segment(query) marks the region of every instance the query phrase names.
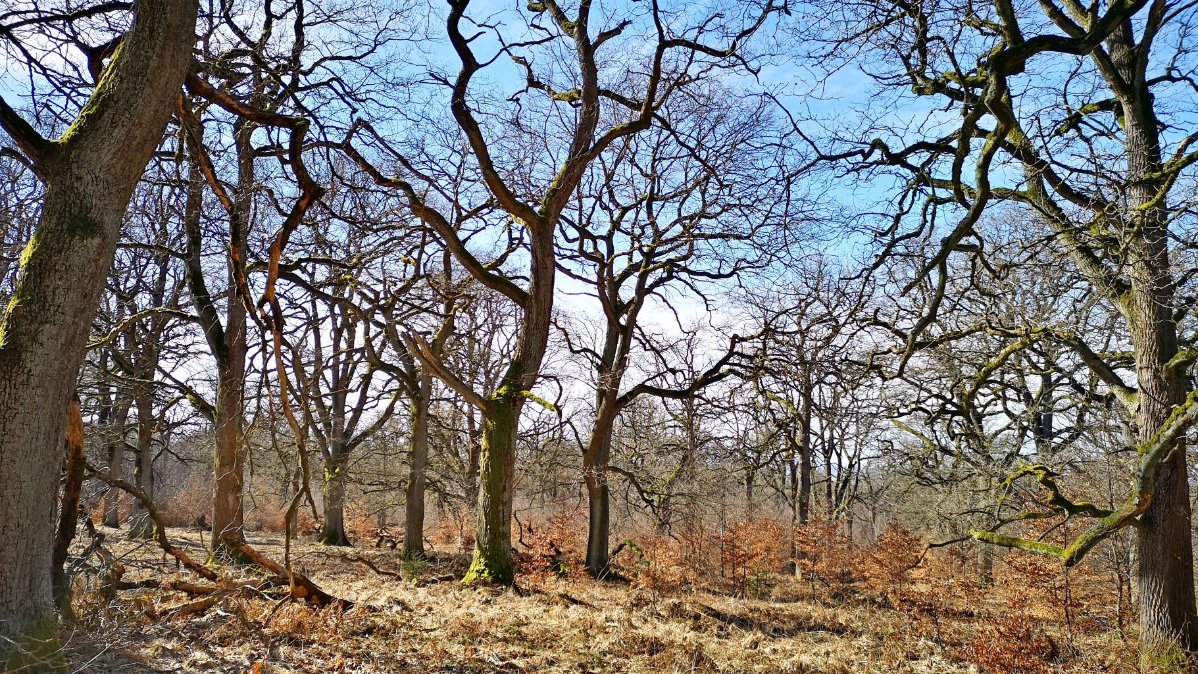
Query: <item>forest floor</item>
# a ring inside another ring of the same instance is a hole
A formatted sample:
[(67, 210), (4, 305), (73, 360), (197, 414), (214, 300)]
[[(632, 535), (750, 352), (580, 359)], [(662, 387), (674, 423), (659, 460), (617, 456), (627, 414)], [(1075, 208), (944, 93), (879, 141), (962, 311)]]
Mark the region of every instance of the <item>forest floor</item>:
[[(914, 580), (904, 592), (873, 592), (810, 584), (779, 574), (762, 599), (688, 587), (663, 589), (638, 583), (606, 583), (542, 574), (521, 578), (513, 589), (468, 588), (455, 581), (465, 571), (466, 557), (437, 552), (430, 563), (404, 564), (398, 552), (384, 548), (331, 548), (297, 540), (292, 547), (292, 563), (330, 593), (354, 602), (354, 608), (311, 608), (296, 603), (230, 596), (201, 612), (171, 615), (196, 599), (183, 593), (151, 589), (105, 593), (84, 583), (77, 591), (78, 626), (64, 637), (74, 671), (139, 674), (153, 672), (343, 673), (422, 672), (450, 674), (482, 672), (625, 673), (782, 672), (799, 673), (1023, 673), (1136, 671), (1134, 654), (1110, 623), (1073, 618), (1070, 625), (1027, 608), (1027, 602), (938, 586), (921, 595)], [(107, 543), (127, 569), (123, 579), (186, 577), (152, 544), (134, 544), (112, 531)], [(199, 532), (172, 528), (170, 538), (199, 560), (205, 556)], [(282, 536), (254, 533), (249, 543), (282, 561)]]

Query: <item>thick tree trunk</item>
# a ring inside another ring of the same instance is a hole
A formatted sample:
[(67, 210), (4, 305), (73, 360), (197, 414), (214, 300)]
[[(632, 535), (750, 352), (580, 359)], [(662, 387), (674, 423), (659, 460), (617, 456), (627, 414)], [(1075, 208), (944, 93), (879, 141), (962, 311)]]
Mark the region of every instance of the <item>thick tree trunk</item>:
[(348, 459), (348, 453), (342, 445), (331, 448), (324, 472), (323, 494), (324, 504), (324, 519), (319, 542), (324, 545), (348, 547), (352, 545), (347, 535), (345, 527), (345, 506), (346, 486), (345, 482)]
[[(1179, 645), (1185, 650), (1194, 650), (1198, 645), (1198, 614), (1195, 610), (1195, 595), (1193, 553), (1191, 538), (1191, 511), (1184, 439), (1172, 458), (1158, 468), (1152, 504), (1141, 518), (1138, 529), (1138, 578), (1141, 636), (1144, 652), (1167, 652)], [(1147, 440), (1152, 435), (1147, 428), (1158, 429), (1167, 417), (1168, 405), (1141, 402), (1149, 408), (1143, 415), (1150, 426), (1141, 431), (1141, 440)]]
[[(139, 0), (133, 24), (76, 123), (56, 143), (18, 141), (26, 150), (33, 148), (45, 188), (39, 223), (22, 256), (21, 268), (0, 331), (0, 485), (0, 628), (0, 662), (16, 668), (22, 657), (8, 657), (14, 643), (53, 643), (54, 629), (51, 578), (55, 489), (71, 394), (95, 311), (110, 268), (122, 218), (137, 180), (162, 136), (190, 58), (196, 15), (195, 0)], [(11, 110), (3, 113), (10, 131), (14, 126)]]
[[(1194, 569), (1191, 536), (1191, 513), (1185, 443), (1182, 437), (1172, 457), (1158, 467), (1151, 504), (1141, 517), (1138, 529), (1138, 579), (1142, 649), (1148, 659), (1168, 661), (1182, 658), (1180, 651), (1193, 650), (1198, 644), (1198, 613), (1195, 609)], [(1135, 293), (1136, 313), (1145, 318), (1134, 327), (1140, 395), (1138, 422), (1140, 443), (1149, 441), (1165, 423), (1175, 406), (1183, 401), (1185, 393), (1181, 379), (1167, 363), (1176, 353), (1176, 331), (1169, 308), (1173, 303), (1155, 294)], [(1161, 276), (1158, 267), (1153, 276)]]
[(610, 574), (610, 490), (605, 469), (592, 474), (588, 473), (586, 480), (589, 510), (589, 528), (586, 567), (589, 574), (600, 580)]
[[(480, 459), (477, 534), (472, 562), (463, 583), (510, 584), (514, 578), (511, 560), (511, 525), (515, 471), (515, 454), (517, 435), (517, 426), (523, 399), (517, 391), (497, 396), (491, 398), (491, 408), (484, 417), (483, 440)], [(502, 391), (511, 391), (508, 386)]]
[(418, 394), (413, 398), (411, 405), (410, 469), (406, 493), (405, 514), (404, 555), (408, 559), (424, 557), (424, 531), (426, 476), (428, 455), (429, 417), (429, 408), (432, 392), (432, 381), (429, 375), (425, 374), (420, 377)]
[(511, 559), (511, 524), (514, 496), (516, 449), (519, 419), (526, 397), (536, 384), (547, 345), (551, 323), (556, 266), (553, 226), (543, 221), (528, 224), (531, 240), (530, 285), (522, 307), (523, 317), (516, 350), (496, 391), (485, 399), (483, 418), (483, 440), (480, 453), (480, 461), (477, 533), (472, 563), (462, 582), (466, 584), (482, 583), (511, 584), (514, 575)]
[[(1137, 420), (1140, 442), (1153, 438), (1187, 394), (1187, 379), (1172, 362), (1179, 350), (1175, 314), (1177, 288), (1171, 272), (1166, 204), (1160, 197), (1162, 186), (1159, 128), (1153, 109), (1153, 97), (1137, 74), (1137, 54), (1123, 47), (1132, 43), (1126, 25), (1112, 39), (1112, 60), (1128, 79), (1140, 84), (1134, 96), (1121, 99), (1125, 120), (1130, 227), (1138, 233), (1128, 244), (1128, 266), (1131, 285), (1125, 308), (1136, 357), (1136, 371), (1139, 388)], [(1198, 612), (1195, 607), (1195, 589), (1190, 497), (1184, 435), (1171, 457), (1159, 465), (1149, 509), (1141, 516), (1138, 530), (1138, 580), (1140, 603), (1141, 651), (1147, 660), (1179, 663), (1198, 646)]]

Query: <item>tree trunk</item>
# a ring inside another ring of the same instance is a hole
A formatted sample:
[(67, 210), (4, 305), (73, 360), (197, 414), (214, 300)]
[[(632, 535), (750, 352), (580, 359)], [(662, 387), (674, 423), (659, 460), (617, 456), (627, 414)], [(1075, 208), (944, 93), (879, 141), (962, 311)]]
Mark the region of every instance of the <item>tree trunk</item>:
[[(1138, 529), (1138, 577), (1142, 650), (1151, 661), (1171, 662), (1184, 657), (1180, 651), (1192, 650), (1198, 643), (1195, 638), (1198, 616), (1196, 612), (1191, 533), (1191, 511), (1184, 438), (1181, 438), (1172, 457), (1158, 467), (1151, 504), (1141, 517)], [(1141, 334), (1135, 339), (1140, 393), (1138, 421), (1140, 443), (1149, 441), (1165, 423), (1173, 409), (1184, 397), (1183, 383), (1167, 362), (1176, 354), (1176, 331), (1171, 319), (1170, 303), (1145, 293), (1135, 299), (1138, 313), (1146, 318), (1132, 330)]]
[[(610, 572), (610, 488), (608, 480), (611, 441), (618, 408), (616, 403), (618, 390), (613, 389), (602, 391), (594, 427), (583, 457), (583, 470), (588, 499), (589, 513), (588, 540), (586, 560), (586, 569), (592, 577), (601, 578)], [(614, 378), (614, 385), (619, 387), (619, 378)], [(600, 381), (604, 380), (601, 372)]]
[(746, 471), (744, 484), (745, 490), (745, 504), (747, 516), (751, 518), (755, 516), (756, 512), (755, 493), (756, 470), (751, 467)]
[(429, 408), (432, 392), (432, 383), (430, 375), (422, 374), (419, 381), (419, 392), (411, 401), (410, 471), (406, 494), (405, 513), (404, 556), (410, 559), (424, 557), (424, 532), (426, 473), (428, 456), (429, 416)]
[[(218, 387), (215, 419), (216, 443), (214, 462), (214, 496), (212, 530), (212, 550), (214, 555), (241, 560), (240, 550), (244, 542), (244, 512), (242, 495), (244, 478), (244, 452), (242, 432), (242, 401), (244, 389), (244, 342), (241, 349), (230, 348), (229, 360), (240, 362), (240, 367), (231, 363), (221, 369)], [(230, 346), (235, 347), (238, 340), (230, 339)], [(234, 358), (234, 351), (238, 351), (241, 358)], [(244, 322), (241, 331), (244, 336)]]
[(465, 499), (466, 503), (476, 505), (479, 499), (479, 481), (481, 458), (482, 434), (475, 416), (475, 410), (467, 408), (466, 412), (468, 452)]
[[(154, 472), (153, 468), (154, 456), (152, 442), (155, 421), (153, 417), (153, 399), (151, 391), (140, 391), (136, 401), (137, 411), (137, 461), (135, 471), (136, 484), (152, 501), (154, 498)], [(133, 538), (150, 539), (155, 535), (155, 527), (145, 506), (141, 501), (137, 501), (135, 513), (130, 525), (129, 536)]]
[[(56, 142), (17, 140), (22, 149), (34, 148), (45, 189), (38, 225), (22, 256), (21, 268), (0, 331), (0, 485), (0, 638), (0, 662), (14, 669), (27, 663), (20, 650), (55, 651), (51, 579), (55, 488), (72, 392), (92, 322), (111, 264), (122, 217), (140, 175), (162, 136), (190, 58), (196, 15), (195, 0), (139, 0), (134, 21), (77, 122)], [(15, 112), (0, 110), (11, 136), (14, 127), (32, 138), (37, 133), (14, 122)]]
[[(801, 436), (798, 447), (799, 453), (798, 497), (799, 523), (804, 524), (809, 521), (812, 489), (812, 478), (813, 468), (811, 434), (812, 410), (812, 392), (807, 385), (804, 395), (801, 424)], [(828, 480), (832, 480), (829, 472)]]
[(511, 560), (511, 520), (512, 516), (517, 426), (523, 399), (512, 387), (502, 387), (502, 392), (491, 399), (491, 408), (484, 416), (483, 440), (480, 457), (477, 533), (472, 562), (463, 582), (468, 583), (510, 584), (514, 578)]
[[(125, 450), (125, 439), (126, 429), (130, 407), (129, 400), (118, 391), (116, 403), (116, 410), (109, 431), (110, 435), (107, 448), (108, 460), (108, 474), (123, 479)], [(122, 493), (119, 489), (110, 489), (105, 493), (104, 506), (104, 526), (115, 528), (120, 528), (120, 518), (119, 507)]]
[(526, 223), (531, 239), (530, 284), (523, 305), (523, 317), (516, 349), (497, 390), (485, 399), (483, 414), (483, 440), (480, 453), (480, 461), (477, 533), (472, 563), (462, 583), (490, 583), (510, 585), (513, 580), (511, 557), (511, 523), (514, 495), (516, 450), (519, 418), (526, 397), (536, 384), (546, 349), (551, 325), (556, 267), (553, 226), (543, 221)]
[[(204, 279), (201, 219), (205, 178), (198, 161), (193, 159), (190, 170), (184, 219), (188, 237), (187, 252), (187, 271), (189, 288), (207, 342), (217, 364), (218, 376), (217, 398), (213, 417), (215, 432), (212, 555), (240, 562), (249, 562), (242, 550), (245, 542), (243, 498), (245, 451), (243, 432), (245, 380), (247, 349), (247, 298), (241, 297), (232, 260), (233, 254), (245, 260), (246, 255), (254, 175), (254, 157), (251, 143), (254, 125), (242, 124), (237, 127), (234, 138), (238, 164), (238, 181), (229, 215), (231, 255), (227, 267), (228, 291), (225, 322), (222, 326), (211, 294)], [(201, 152), (203, 127), (196, 124), (187, 135), (193, 153)]]
[(77, 526), (80, 497), (82, 489), (85, 460), (83, 440), (83, 425), (79, 400), (77, 396), (71, 402), (66, 436), (64, 473), (65, 478), (59, 510), (59, 519), (53, 553), (53, 587), (56, 605), (64, 617), (71, 615), (71, 593), (70, 578), (65, 568), (69, 547), (75, 536)]
[[(1153, 97), (1137, 74), (1137, 53), (1123, 47), (1132, 44), (1125, 25), (1112, 38), (1112, 60), (1128, 79), (1139, 84), (1135, 96), (1121, 98), (1125, 120), (1130, 228), (1138, 233), (1128, 244), (1128, 266), (1131, 283), (1125, 310), (1135, 351), (1139, 396), (1137, 418), (1140, 442), (1146, 442), (1155, 435), (1187, 394), (1186, 379), (1171, 362), (1179, 350), (1175, 314), (1177, 288), (1171, 272), (1166, 205), (1160, 195), (1162, 188), (1159, 126), (1153, 110)], [(1149, 509), (1141, 516), (1138, 530), (1138, 581), (1140, 601), (1141, 651), (1148, 661), (1181, 665), (1198, 643), (1198, 613), (1195, 609), (1195, 590), (1190, 503), (1185, 440), (1183, 435), (1171, 457), (1159, 465)]]
[(324, 519), (319, 542), (324, 545), (347, 547), (352, 545), (346, 533), (344, 513), (345, 509), (345, 480), (348, 461), (348, 454), (343, 445), (338, 444), (331, 448), (325, 465), (323, 491), (324, 505)]

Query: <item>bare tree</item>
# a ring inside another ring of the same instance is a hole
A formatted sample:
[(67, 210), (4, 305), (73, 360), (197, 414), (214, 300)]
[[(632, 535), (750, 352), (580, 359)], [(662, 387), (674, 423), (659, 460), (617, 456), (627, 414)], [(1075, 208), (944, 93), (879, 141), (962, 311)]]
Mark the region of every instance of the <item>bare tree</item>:
[[(0, 416), (0, 481), (9, 486), (0, 495), (0, 570), (0, 636), (5, 637), (1, 651), (11, 651), (8, 640), (53, 640), (53, 606), (49, 576), (52, 529), (47, 519), (53, 510), (55, 477), (66, 426), (66, 414), (90, 327), (111, 262), (123, 215), (137, 181), (162, 136), (187, 67), (197, 8), (191, 0), (146, 0), (138, 4), (130, 30), (120, 37), (120, 46), (106, 67), (98, 68), (95, 90), (73, 124), (60, 138), (51, 141), (34, 128), (5, 101), (0, 100), (0, 125), (45, 185), (39, 221), (22, 256), (19, 275), (2, 322)], [(20, 30), (0, 31), (8, 47), (22, 46)], [(46, 22), (66, 19), (60, 13), (38, 11), (37, 16)]]
[[(502, 28), (469, 17), (470, 0), (452, 0), (446, 22), (447, 36), (462, 65), (456, 76), (443, 82), (451, 88), (449, 107), (489, 196), (516, 230), (509, 238), (527, 245), (526, 278), (514, 279), (472, 253), (436, 200), (453, 200), (419, 168), (416, 161), (364, 125), (356, 129), (401, 165), (403, 175), (388, 178), (346, 142), (347, 149), (378, 182), (400, 190), (413, 212), (440, 236), (457, 261), (484, 286), (501, 294), (519, 310), (517, 349), (496, 390), (478, 393), (445, 368), (419, 336), (413, 338), (417, 354), (447, 384), (484, 413), (484, 437), (481, 460), (478, 529), (474, 559), (464, 582), (511, 583), (513, 573), (510, 556), (516, 441), (520, 413), (538, 381), (550, 331), (556, 273), (555, 236), (559, 222), (588, 166), (618, 141), (647, 129), (670, 96), (703, 74), (729, 63), (743, 63), (742, 44), (780, 7), (770, 2), (729, 19), (719, 14), (690, 23), (667, 21), (657, 3), (639, 16), (626, 7), (605, 18), (605, 27), (591, 26), (592, 16), (602, 16), (588, 0), (571, 12), (553, 0), (531, 4), (524, 15), (528, 30), (540, 37), (525, 41), (505, 35)], [(528, 87), (513, 99), (520, 117), (540, 109), (555, 128), (553, 136), (542, 139), (552, 148), (545, 164), (553, 167), (547, 174), (535, 176), (536, 185), (522, 177), (531, 166), (504, 165), (493, 135), (480, 122), (472, 91), (479, 73), (505, 55), (525, 71)], [(601, 57), (643, 29), (651, 44), (642, 76), (601, 84)], [(494, 34), (500, 46), (498, 54), (481, 58), (476, 53), (475, 27)], [(607, 105), (620, 112), (616, 121), (601, 130), (602, 112)], [(568, 47), (566, 59), (552, 67), (542, 60), (556, 59), (558, 42)], [(550, 77), (566, 68), (567, 77)], [(432, 194), (414, 186), (423, 182)]]
[[(886, 167), (910, 179), (898, 201), (898, 216), (884, 232), (886, 252), (899, 255), (916, 242), (933, 247), (906, 289), (926, 282), (933, 290), (925, 315), (905, 332), (906, 360), (925, 343), (924, 333), (951, 298), (944, 292), (952, 258), (969, 259), (978, 269), (988, 263), (986, 233), (978, 226), (983, 216), (1006, 204), (1023, 209), (1027, 232), (1040, 231), (1065, 253), (1078, 274), (1119, 313), (1135, 357), (1131, 368), (1118, 367), (1090, 350), (1083, 339), (1027, 324), (1013, 341), (1046, 337), (1074, 350), (1132, 414), (1140, 456), (1126, 500), (1111, 510), (1089, 510), (1060, 494), (1058, 513), (1092, 518), (1092, 524), (1065, 545), (1049, 545), (993, 531), (977, 532), (982, 540), (1053, 554), (1072, 566), (1096, 545), (1126, 526), (1138, 531), (1141, 633), (1146, 658), (1171, 660), (1195, 647), (1198, 615), (1195, 610), (1191, 519), (1184, 436), (1198, 415), (1187, 373), (1194, 358), (1179, 342), (1178, 322), (1188, 317), (1191, 304), (1181, 291), (1190, 275), (1179, 275), (1171, 260), (1172, 239), (1179, 234), (1177, 180), (1198, 161), (1193, 134), (1171, 132), (1173, 115), (1186, 115), (1161, 103), (1174, 95), (1192, 96), (1193, 52), (1184, 40), (1169, 36), (1189, 31), (1188, 4), (1146, 0), (1087, 7), (1072, 2), (1042, 3), (1035, 9), (1000, 0), (982, 5), (921, 5), (857, 2), (838, 5), (831, 12), (838, 45), (868, 46), (868, 66), (879, 83), (931, 98), (960, 115), (954, 129), (933, 122), (846, 152), (858, 159), (857, 169)], [(997, 169), (1009, 161), (1014, 173)], [(941, 241), (929, 242), (934, 227)]]
[(659, 114), (663, 127), (621, 140), (610, 155), (600, 156), (578, 191), (577, 205), (564, 215), (559, 267), (564, 275), (582, 284), (597, 301), (605, 319), (600, 342), (591, 349), (575, 338), (572, 350), (586, 358), (594, 373), (596, 400), (594, 421), (583, 452), (583, 470), (590, 512), (587, 570), (596, 577), (608, 573), (610, 516), (608, 468), (613, 427), (620, 411), (643, 393), (683, 397), (723, 378), (742, 338), (735, 338), (725, 358), (714, 358), (712, 367), (676, 392), (653, 386), (657, 372), (642, 371), (644, 381), (625, 387), (625, 375), (634, 354), (657, 348), (642, 322), (642, 311), (672, 311), (682, 293), (710, 308), (708, 293), (725, 291), (718, 284), (764, 266), (771, 256), (765, 252), (781, 239), (776, 232), (792, 223), (794, 202), (788, 194), (792, 179), (765, 101), (748, 99), (736, 106), (716, 108), (715, 102), (729, 96), (721, 87), (693, 93)]

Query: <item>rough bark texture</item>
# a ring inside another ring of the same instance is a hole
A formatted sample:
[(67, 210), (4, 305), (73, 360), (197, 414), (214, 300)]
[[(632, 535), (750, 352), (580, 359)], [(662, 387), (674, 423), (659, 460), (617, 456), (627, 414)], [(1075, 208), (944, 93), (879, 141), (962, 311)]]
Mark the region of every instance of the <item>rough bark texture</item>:
[[(1184, 440), (1181, 440), (1171, 459), (1161, 464), (1157, 472), (1155, 489), (1150, 506), (1142, 516), (1138, 530), (1138, 576), (1141, 637), (1146, 653), (1162, 653), (1167, 660), (1174, 646), (1181, 645), (1184, 650), (1193, 650), (1198, 643), (1195, 630), (1198, 625), (1198, 615), (1195, 611), (1195, 593), (1191, 536), (1191, 511)], [(1151, 366), (1146, 362), (1140, 373), (1141, 390), (1140, 439), (1145, 442), (1161, 427), (1173, 408), (1184, 396), (1176, 376), (1162, 376), (1166, 359)], [(1175, 336), (1159, 334), (1140, 350), (1142, 361), (1155, 361), (1161, 347), (1175, 346)]]
[[(190, 58), (196, 15), (194, 0), (140, 0), (132, 27), (75, 124), (60, 139), (44, 146), (39, 169), (46, 186), (39, 223), (23, 254), (19, 276), (0, 330), (0, 485), (0, 578), (0, 635), (6, 640), (46, 640), (54, 635), (51, 567), (55, 487), (71, 394), (93, 318), (112, 260), (121, 220), (136, 183), (163, 134)], [(17, 660), (0, 653), (0, 660), (12, 666)]]
[(617, 413), (614, 390), (601, 403), (588, 446), (584, 454), (583, 464), (589, 509), (589, 519), (586, 567), (589, 574), (597, 578), (605, 576), (610, 570), (610, 490), (608, 479), (608, 467), (610, 460), (611, 438)]
[[(1131, 287), (1125, 311), (1136, 356), (1136, 373), (1140, 389), (1137, 422), (1141, 442), (1147, 442), (1160, 430), (1176, 406), (1184, 401), (1187, 391), (1183, 375), (1171, 362), (1178, 352), (1177, 324), (1174, 317), (1177, 289), (1171, 272), (1166, 205), (1159, 197), (1162, 191), (1160, 137), (1151, 92), (1144, 87), (1136, 63), (1138, 51), (1124, 48), (1131, 40), (1126, 26), (1112, 37), (1111, 58), (1128, 81), (1140, 83), (1135, 96), (1122, 99), (1131, 225), (1141, 232), (1128, 243)], [(1182, 657), (1177, 650), (1192, 651), (1198, 644), (1198, 615), (1196, 611), (1190, 499), (1184, 437), (1180, 438), (1171, 458), (1159, 464), (1150, 506), (1142, 516), (1138, 530), (1138, 577), (1142, 650), (1150, 660), (1163, 653), (1166, 659)]]
[(345, 482), (348, 459), (348, 452), (340, 442), (332, 447), (325, 465), (323, 486), (324, 516), (320, 539), (321, 544), (333, 546), (352, 546), (346, 532), (344, 514), (345, 506)]
[(432, 391), (431, 376), (421, 375), (418, 395), (414, 397), (411, 404), (410, 472), (406, 494), (405, 516), (404, 553), (405, 558), (419, 558), (424, 556), (424, 532), (426, 474), (428, 455), (429, 418), (429, 407)]
[[(214, 555), (236, 557), (244, 542), (244, 514), (242, 494), (244, 481), (244, 452), (242, 438), (242, 401), (244, 390), (244, 378), (245, 344), (230, 339), (229, 363), (221, 368), (216, 407), (216, 444), (214, 466), (214, 492), (212, 534), (212, 547)], [(241, 329), (244, 335), (244, 322)]]
[(463, 581), (467, 583), (510, 584), (513, 579), (513, 568), (511, 560), (511, 525), (514, 485), (516, 435), (522, 400), (518, 395), (492, 399), (492, 409), (484, 416), (484, 436), (481, 450), (476, 541), (471, 565)]
[(471, 565), (463, 580), (465, 584), (480, 583), (510, 584), (514, 578), (511, 557), (511, 525), (515, 479), (515, 462), (519, 417), (528, 394), (536, 383), (547, 346), (551, 323), (556, 266), (553, 244), (554, 230), (544, 222), (528, 223), (531, 239), (530, 287), (523, 308), (523, 317), (516, 350), (497, 390), (487, 398), (483, 418), (483, 441), (480, 458), (477, 536)]
[[(238, 561), (246, 561), (241, 551), (245, 546), (243, 493), (246, 449), (243, 438), (245, 378), (247, 351), (247, 308), (243, 299), (232, 289), (236, 288), (235, 272), (229, 264), (228, 285), (230, 289), (223, 330), (218, 319), (206, 321), (215, 324), (216, 330), (205, 326), (207, 339), (217, 361), (219, 379), (214, 419), (216, 436), (214, 463), (214, 487), (212, 549), (214, 555)], [(235, 133), (239, 172), (233, 207), (230, 212), (232, 254), (245, 259), (248, 235), (251, 192), (254, 181), (253, 151), (251, 145), (252, 125), (244, 125)], [(209, 306), (207, 312), (215, 319), (215, 307)], [(210, 306), (211, 300), (205, 288), (204, 294)]]

